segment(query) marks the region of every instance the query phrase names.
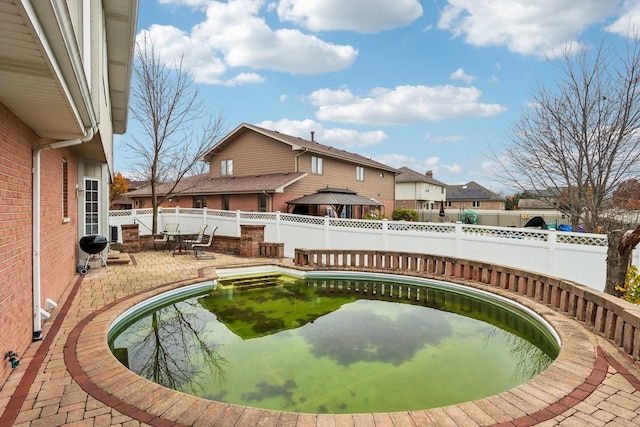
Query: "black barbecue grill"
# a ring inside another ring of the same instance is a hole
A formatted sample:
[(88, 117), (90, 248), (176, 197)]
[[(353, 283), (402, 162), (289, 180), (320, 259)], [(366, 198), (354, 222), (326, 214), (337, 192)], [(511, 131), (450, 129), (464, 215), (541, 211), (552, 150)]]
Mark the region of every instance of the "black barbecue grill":
[(99, 235), (89, 235), (82, 237), (79, 241), (79, 245), (81, 250), (88, 254), (86, 259), (84, 265), (78, 265), (78, 272), (82, 275), (86, 275), (90, 267), (88, 264), (90, 260), (94, 258), (95, 255), (99, 255), (102, 260), (104, 266), (108, 268), (107, 263), (102, 253), (108, 244), (108, 240), (104, 237)]

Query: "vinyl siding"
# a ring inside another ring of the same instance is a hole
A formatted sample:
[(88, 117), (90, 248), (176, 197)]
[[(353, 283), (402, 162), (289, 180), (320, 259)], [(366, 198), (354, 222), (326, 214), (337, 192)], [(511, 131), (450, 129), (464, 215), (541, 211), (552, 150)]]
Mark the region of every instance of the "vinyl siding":
[(210, 165), (210, 177), (220, 177), (220, 161), (229, 159), (233, 160), (233, 176), (242, 176), (289, 172), (294, 172), (296, 152), (292, 151), (290, 146), (263, 136), (251, 131), (249, 132), (244, 132), (231, 143), (227, 144), (221, 151), (212, 158)]
[[(287, 188), (288, 192), (303, 194), (313, 194), (319, 189), (327, 187), (338, 188), (347, 188), (354, 191), (360, 196), (377, 199), (394, 199), (395, 182), (393, 173), (369, 167), (364, 167), (364, 181), (356, 181), (356, 164), (327, 157), (323, 157), (323, 171), (321, 175), (311, 173), (311, 158), (314, 154), (306, 153), (299, 158), (299, 170), (308, 173), (306, 177)], [(382, 172), (383, 177), (379, 176)]]

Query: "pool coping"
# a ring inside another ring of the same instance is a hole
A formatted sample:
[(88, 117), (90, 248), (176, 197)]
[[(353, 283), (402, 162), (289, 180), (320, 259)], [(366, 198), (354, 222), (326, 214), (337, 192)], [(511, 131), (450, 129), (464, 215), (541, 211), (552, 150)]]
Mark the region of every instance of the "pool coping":
[(395, 423), (401, 425), (409, 424), (444, 423), (447, 419), (458, 423), (473, 422), (480, 424), (531, 425), (552, 419), (573, 407), (594, 391), (605, 378), (608, 368), (607, 355), (598, 345), (597, 338), (571, 319), (547, 306), (522, 296), (510, 294), (475, 282), (465, 282), (466, 285), (506, 297), (534, 310), (552, 325), (562, 340), (562, 347), (558, 356), (548, 369), (528, 382), (499, 394), (482, 399), (439, 408), (387, 413), (355, 414), (314, 414), (274, 411), (207, 400), (169, 389), (138, 376), (122, 365), (109, 350), (107, 340), (108, 327), (126, 309), (152, 296), (205, 280), (200, 277), (168, 284), (131, 294), (106, 305), (84, 318), (70, 332), (64, 349), (64, 359), (68, 370), (75, 381), (91, 396), (122, 413), (147, 424), (156, 426), (175, 425), (281, 425), (330, 425), (335, 423), (350, 425)]

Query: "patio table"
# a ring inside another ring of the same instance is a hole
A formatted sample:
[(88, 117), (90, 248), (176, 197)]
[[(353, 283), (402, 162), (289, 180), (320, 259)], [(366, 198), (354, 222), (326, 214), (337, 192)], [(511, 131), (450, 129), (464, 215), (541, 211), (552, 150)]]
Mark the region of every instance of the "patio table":
[(199, 233), (192, 231), (187, 231), (179, 230), (177, 231), (163, 231), (163, 234), (166, 235), (169, 239), (173, 238), (174, 243), (173, 252), (173, 257), (177, 254), (187, 254), (189, 251), (187, 246), (184, 241), (186, 237), (196, 236)]

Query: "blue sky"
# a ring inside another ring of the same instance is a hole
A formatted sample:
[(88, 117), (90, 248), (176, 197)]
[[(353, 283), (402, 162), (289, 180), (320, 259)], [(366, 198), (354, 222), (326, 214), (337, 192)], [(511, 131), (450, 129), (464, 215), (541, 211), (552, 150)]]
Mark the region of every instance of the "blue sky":
[[(506, 196), (513, 192), (496, 181), (489, 153), (497, 150), (507, 141), (510, 129), (526, 108), (538, 84), (551, 82), (559, 76), (547, 57), (567, 46), (598, 44), (606, 32), (614, 43), (621, 43), (629, 27), (640, 23), (640, 0), (392, 0), (227, 0), (140, 0), (138, 34), (149, 31), (166, 59), (182, 54), (211, 113), (222, 112), (229, 130), (245, 122), (308, 139), (312, 130), (318, 142), (370, 157), (395, 168), (405, 166), (420, 172), (433, 171), (434, 178), (451, 185), (475, 181)], [(128, 133), (115, 139), (115, 170), (126, 174), (130, 165), (122, 141), (134, 135), (136, 126), (130, 122)]]

